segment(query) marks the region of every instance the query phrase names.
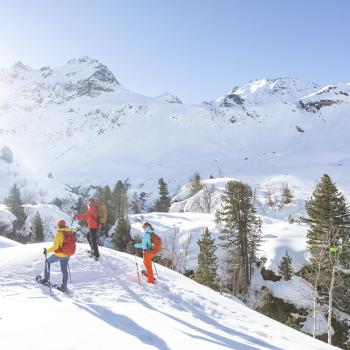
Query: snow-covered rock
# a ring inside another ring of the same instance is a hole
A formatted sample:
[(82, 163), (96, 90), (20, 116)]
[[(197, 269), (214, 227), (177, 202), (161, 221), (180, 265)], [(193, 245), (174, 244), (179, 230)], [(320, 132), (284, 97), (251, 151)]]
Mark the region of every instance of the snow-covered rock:
[(301, 107), (307, 111), (316, 113), (322, 109), (322, 113), (324, 108), (333, 106), (333, 108), (339, 105), (345, 104), (349, 105), (350, 101), (350, 83), (348, 84), (343, 84), (332, 86), (328, 86), (321, 89), (301, 99), (300, 102)]

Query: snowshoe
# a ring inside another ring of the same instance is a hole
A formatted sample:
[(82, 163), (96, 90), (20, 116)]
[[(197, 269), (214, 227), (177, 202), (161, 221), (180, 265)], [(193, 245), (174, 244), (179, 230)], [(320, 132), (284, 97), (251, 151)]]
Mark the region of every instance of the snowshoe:
[(36, 277), (36, 281), (41, 284), (46, 286), (50, 287), (50, 285), (51, 285), (49, 281), (45, 279), (40, 275), (39, 275), (37, 276)]

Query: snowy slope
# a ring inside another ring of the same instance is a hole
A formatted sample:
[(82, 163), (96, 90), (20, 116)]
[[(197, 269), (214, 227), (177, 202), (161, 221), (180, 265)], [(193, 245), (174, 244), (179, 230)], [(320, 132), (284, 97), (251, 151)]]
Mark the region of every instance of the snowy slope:
[[(283, 350), (298, 348), (312, 350), (331, 349), (334, 348), (285, 326), (249, 309), (236, 300), (222, 296), (215, 292), (161, 266), (157, 266), (159, 274), (158, 284), (154, 285), (138, 284), (134, 257), (103, 248), (101, 262), (96, 262), (88, 258), (84, 252), (86, 245), (79, 245), (77, 254), (69, 261), (72, 274), (71, 295), (64, 295), (55, 290), (51, 297), (47, 288), (38, 286), (34, 280), (34, 276), (42, 271), (44, 261), (41, 253), (44, 243), (6, 248), (0, 250), (0, 260), (2, 264), (0, 299), (1, 348), (35, 350), (48, 349), (72, 350), (83, 349), (110, 349), (116, 346), (135, 350), (156, 349), (216, 349), (256, 350), (260, 349)], [(57, 281), (61, 278), (59, 269), (56, 265), (52, 271), (52, 280)]]
[(5, 237), (0, 236), (0, 248), (4, 248), (16, 246), (20, 245), (20, 243), (18, 243), (12, 240), (8, 239)]

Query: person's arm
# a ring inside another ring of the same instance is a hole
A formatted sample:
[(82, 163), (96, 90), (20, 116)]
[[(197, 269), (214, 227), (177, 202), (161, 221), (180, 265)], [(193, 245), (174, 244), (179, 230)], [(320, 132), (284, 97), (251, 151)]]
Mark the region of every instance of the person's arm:
[(151, 235), (151, 231), (148, 231), (146, 230), (143, 237), (142, 242), (134, 244), (135, 249), (136, 248), (139, 248), (145, 250), (145, 251), (153, 249), (152, 248)]
[(81, 221), (86, 221), (87, 219), (87, 215), (85, 214), (75, 214), (74, 217), (75, 218)]
[(145, 248), (143, 249), (146, 250), (150, 250), (152, 249), (151, 232), (146, 231), (143, 238), (143, 241), (142, 241)]

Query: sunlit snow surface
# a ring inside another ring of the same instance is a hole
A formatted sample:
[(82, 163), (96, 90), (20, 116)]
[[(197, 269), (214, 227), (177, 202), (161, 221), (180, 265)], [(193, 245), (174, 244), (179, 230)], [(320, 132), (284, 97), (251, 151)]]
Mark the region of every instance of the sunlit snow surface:
[[(0, 249), (1, 272), (0, 279), (0, 319), (1, 335), (0, 344), (2, 349), (21, 350), (43, 350), (49, 348), (53, 350), (100, 349), (111, 349), (120, 346), (135, 350), (154, 349), (228, 349), (247, 350), (268, 349), (272, 350), (301, 349), (331, 349), (332, 347), (294, 330), (253, 311), (231, 298), (227, 298), (176, 273), (157, 265), (159, 276), (157, 285), (147, 285), (143, 279), (140, 286), (138, 282), (134, 257), (101, 247), (101, 262), (96, 262), (86, 255), (87, 245), (79, 245), (77, 253), (70, 259), (70, 268), (73, 281), (69, 284), (70, 294), (66, 295), (54, 290), (50, 297), (48, 288), (38, 285), (35, 281), (35, 275), (41, 273), (44, 265), (44, 258), (41, 252), (45, 244), (33, 244)], [(52, 269), (52, 281), (60, 282), (61, 276), (59, 268), (56, 264)], [(142, 260), (138, 259), (139, 269), (142, 265)]]

